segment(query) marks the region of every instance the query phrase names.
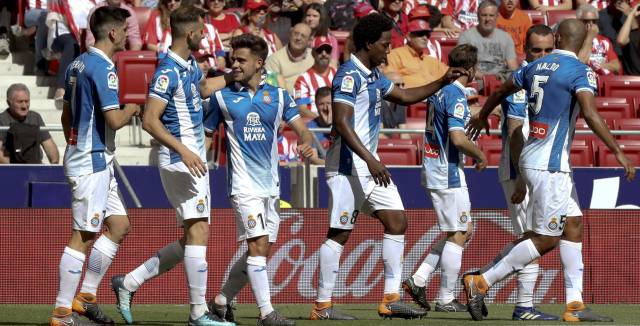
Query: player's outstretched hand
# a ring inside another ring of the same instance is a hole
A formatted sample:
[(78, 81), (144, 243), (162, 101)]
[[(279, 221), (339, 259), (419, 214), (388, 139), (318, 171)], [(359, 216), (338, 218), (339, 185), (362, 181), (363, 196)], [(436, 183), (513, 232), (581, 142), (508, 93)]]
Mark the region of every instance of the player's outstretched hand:
[(442, 81), (447, 84), (448, 84), (465, 75), (469, 75), (468, 71), (466, 69), (457, 67), (455, 68), (449, 68), (448, 70), (442, 78)]
[(183, 153), (180, 154), (182, 161), (188, 169), (191, 174), (195, 177), (200, 177), (205, 176), (207, 172), (207, 168), (198, 155), (187, 149), (185, 149)]
[(139, 105), (137, 104), (125, 104), (124, 107), (124, 109), (130, 112), (132, 116), (139, 116), (141, 113), (141, 109)]
[(526, 185), (524, 181), (521, 176), (522, 175), (518, 175), (517, 180), (516, 178), (515, 188), (513, 193), (511, 197), (511, 203), (515, 204), (519, 204), (523, 202), (527, 192)]
[(475, 141), (480, 135), (483, 129), (486, 130), (486, 134), (489, 135), (489, 124), (488, 119), (482, 119), (478, 113), (474, 113), (471, 117), (469, 121), (466, 126), (466, 135), (470, 140)]
[(391, 183), (391, 176), (385, 165), (374, 159), (372, 159), (366, 163), (374, 181), (377, 185), (381, 185), (385, 187)]
[(476, 159), (475, 170), (479, 172), (484, 170), (487, 166), (487, 160), (485, 155), (481, 151), (482, 155), (480, 158), (481, 159)]
[(305, 158), (309, 158), (313, 156), (314, 152), (312, 147), (306, 144), (302, 144), (297, 147), (298, 152), (301, 156)]
[(628, 181), (632, 181), (635, 177), (635, 168), (632, 162), (625, 156), (623, 152), (620, 152), (616, 154), (616, 158), (620, 165), (624, 168), (625, 172), (625, 176)]

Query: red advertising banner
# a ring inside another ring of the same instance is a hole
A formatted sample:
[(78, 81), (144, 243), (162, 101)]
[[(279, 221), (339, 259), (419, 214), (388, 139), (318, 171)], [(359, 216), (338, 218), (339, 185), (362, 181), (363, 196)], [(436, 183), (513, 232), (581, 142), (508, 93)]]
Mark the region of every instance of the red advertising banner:
[[(58, 265), (61, 254), (71, 232), (70, 209), (0, 209), (0, 303), (54, 303), (58, 284)], [(583, 254), (585, 263), (584, 284), (584, 301), (591, 303), (640, 303), (640, 279), (633, 276), (640, 266), (640, 210), (585, 210)], [(282, 211), (282, 222), (277, 243), (273, 246), (268, 268), (272, 282), (272, 298), (275, 303), (310, 303), (315, 299), (318, 273), (318, 250), (325, 238), (328, 223), (326, 209), (287, 209)], [(377, 220), (361, 215), (342, 256), (340, 269), (333, 300), (339, 303), (378, 302), (382, 296), (384, 279), (381, 249), (383, 227)], [(126, 273), (145, 261), (164, 245), (180, 237), (182, 232), (176, 225), (174, 212), (169, 209), (129, 209), (132, 230), (122, 245), (98, 292), (100, 302), (112, 304), (115, 300), (108, 283), (112, 275)], [(477, 269), (492, 259), (507, 242), (514, 239), (506, 210), (481, 210), (471, 212), (475, 223), (474, 235), (464, 252), (461, 272)], [(208, 297), (214, 296), (219, 290), (232, 264), (246, 250), (236, 242), (235, 221), (231, 210), (213, 210), (207, 259), (209, 266)], [(430, 247), (441, 237), (433, 210), (407, 210), (409, 226), (406, 238), (403, 278), (410, 276), (426, 256)], [(135, 296), (135, 303), (188, 303), (183, 265), (179, 264), (176, 268), (144, 284)], [(534, 300), (547, 303), (564, 302), (563, 275), (557, 248), (541, 259), (541, 268)], [(517, 288), (516, 279), (512, 277), (492, 287), (488, 300), (496, 302), (513, 302)], [(439, 271), (428, 283), (430, 300), (436, 296), (439, 285)], [(254, 302), (248, 285), (237, 298), (239, 302)], [(459, 285), (457, 291), (459, 299), (464, 295)]]

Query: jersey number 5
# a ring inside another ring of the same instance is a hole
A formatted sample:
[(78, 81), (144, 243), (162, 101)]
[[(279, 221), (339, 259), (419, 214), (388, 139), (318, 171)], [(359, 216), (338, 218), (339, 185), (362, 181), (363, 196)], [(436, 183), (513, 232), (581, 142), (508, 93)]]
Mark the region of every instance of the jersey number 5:
[(531, 86), (531, 96), (529, 100), (529, 110), (536, 114), (540, 112), (542, 106), (544, 95), (544, 91), (541, 86), (547, 82), (550, 76), (537, 75), (533, 75), (533, 82)]

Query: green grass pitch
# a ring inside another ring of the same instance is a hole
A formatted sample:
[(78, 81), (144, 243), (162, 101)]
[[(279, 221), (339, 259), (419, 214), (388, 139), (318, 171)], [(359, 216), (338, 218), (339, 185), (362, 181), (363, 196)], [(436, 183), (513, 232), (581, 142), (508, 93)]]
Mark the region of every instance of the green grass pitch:
[[(473, 322), (467, 313), (448, 313), (430, 312), (428, 317), (421, 320), (405, 320), (401, 319), (383, 320), (377, 316), (376, 304), (339, 305), (340, 309), (357, 316), (360, 320), (347, 322), (327, 321), (313, 321), (307, 320), (311, 305), (290, 304), (288, 305), (276, 305), (276, 309), (285, 315), (296, 320), (298, 326), (311, 325), (351, 325), (355, 326), (394, 325), (476, 325), (480, 324), (489, 325), (569, 325), (573, 323), (553, 322), (541, 322), (529, 321), (515, 322), (510, 319), (513, 305), (499, 304), (489, 305), (490, 316), (483, 322)], [(180, 325), (185, 325), (188, 318), (188, 307), (184, 305), (141, 305), (133, 305), (135, 325), (155, 325), (159, 326)], [(48, 325), (48, 317), (52, 309), (52, 305), (0, 305), (0, 325)], [(605, 325), (640, 325), (640, 305), (616, 304), (618, 305), (589, 305), (594, 311), (614, 318), (615, 323), (601, 323)], [(252, 304), (240, 304), (235, 312), (239, 325), (256, 325), (257, 308)], [(114, 305), (103, 305), (104, 311), (115, 320), (117, 324), (124, 324), (116, 310)], [(540, 305), (540, 309), (546, 312), (561, 315), (565, 305)], [(587, 325), (598, 325), (596, 322)]]

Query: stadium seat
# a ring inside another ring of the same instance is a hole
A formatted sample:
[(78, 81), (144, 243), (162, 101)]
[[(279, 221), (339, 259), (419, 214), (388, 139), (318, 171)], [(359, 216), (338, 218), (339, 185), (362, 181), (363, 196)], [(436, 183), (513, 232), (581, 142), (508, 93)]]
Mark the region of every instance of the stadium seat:
[(529, 17), (534, 25), (539, 24), (546, 24), (546, 16), (541, 11), (533, 10), (524, 10), (524, 11)]
[[(630, 159), (634, 166), (640, 166), (640, 140), (619, 140), (618, 142), (621, 148), (624, 152), (626, 156)], [(616, 159), (614, 154), (608, 149), (606, 145), (601, 142), (596, 142), (597, 150), (597, 160), (598, 166), (605, 167), (618, 167), (619, 165)]]
[(141, 7), (133, 7), (136, 17), (138, 21), (139, 28), (141, 35), (142, 37), (142, 35), (146, 29), (146, 26), (150, 16), (152, 9), (144, 6), (139, 6)]
[[(623, 119), (616, 121), (616, 123), (617, 129), (622, 130), (628, 130), (639, 131), (640, 133), (640, 119)], [(631, 135), (617, 136), (617, 138), (621, 139), (636, 140), (640, 140), (640, 134), (638, 135)]]
[(331, 33), (334, 36), (338, 42), (338, 46), (339, 50), (338, 53), (343, 54), (345, 50), (347, 41), (348, 41), (350, 35), (349, 31), (336, 30), (332, 30)]
[(450, 38), (443, 32), (433, 32), (430, 37), (431, 39), (436, 40), (440, 42), (441, 48), (442, 57), (442, 61), (446, 64), (448, 63), (448, 56), (452, 49), (457, 45), (458, 39), (456, 38)]
[(382, 163), (386, 165), (418, 165), (418, 150), (416, 145), (410, 144), (397, 145), (395, 144), (388, 145), (379, 145), (377, 152), (380, 158)]
[(380, 138), (378, 141), (378, 146), (386, 146), (405, 145), (416, 145), (415, 141), (411, 139), (398, 139)]
[(570, 152), (570, 160), (571, 166), (590, 167), (594, 167), (594, 159), (593, 146), (592, 142), (582, 139), (578, 139), (573, 141)]
[(636, 117), (632, 109), (630, 104), (626, 103), (620, 103), (602, 102), (600, 103), (596, 102), (598, 112), (599, 112), (603, 119), (612, 121), (619, 119), (631, 118)]
[(411, 105), (407, 107), (407, 117), (416, 118), (424, 118), (426, 117), (427, 107), (426, 103), (422, 102), (420, 102)]
[[(576, 133), (574, 139), (574, 143), (578, 140), (584, 140), (588, 142), (597, 141), (598, 137), (594, 134), (593, 133), (587, 134), (580, 134)], [(575, 131), (582, 130), (590, 130), (589, 126), (583, 118), (578, 118), (576, 122), (576, 126)], [(612, 120), (610, 120), (604, 119), (605, 122), (610, 130), (614, 130), (615, 126)]]
[(640, 76), (625, 76), (608, 75), (599, 77), (602, 82), (602, 95), (608, 97), (623, 97), (628, 99), (627, 103), (632, 104), (632, 111), (637, 110), (636, 104), (640, 98)]
[(489, 96), (501, 86), (501, 82), (500, 81), (497, 77), (496, 75), (489, 74), (485, 74), (482, 79), (483, 79), (483, 86), (482, 95), (487, 96)]
[(488, 166), (498, 166), (500, 163), (500, 159), (502, 151), (502, 139), (479, 139), (478, 144), (480, 148), (484, 153), (487, 158)]
[(118, 70), (120, 103), (127, 103), (144, 104), (147, 96), (149, 84), (150, 84), (157, 65), (157, 57), (155, 52), (151, 51), (125, 51), (117, 53), (114, 57), (114, 61)]
[(557, 10), (555, 11), (547, 11), (546, 15), (546, 19), (547, 25), (552, 27), (556, 24), (559, 23), (565, 19), (572, 18), (576, 18), (576, 11), (574, 10)]

